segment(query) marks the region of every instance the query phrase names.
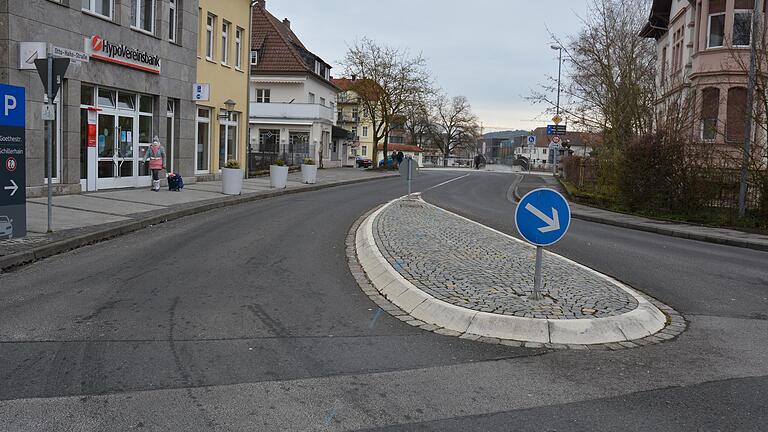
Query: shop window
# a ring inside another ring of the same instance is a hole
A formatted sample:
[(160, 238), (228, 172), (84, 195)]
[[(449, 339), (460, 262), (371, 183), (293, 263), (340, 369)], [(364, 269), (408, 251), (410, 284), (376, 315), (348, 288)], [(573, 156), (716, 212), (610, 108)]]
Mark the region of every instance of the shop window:
[(139, 142), (144, 144), (148, 144), (152, 142), (153, 134), (153, 120), (152, 116), (141, 115), (139, 119)]
[(116, 91), (102, 88), (98, 88), (98, 105), (101, 107), (111, 108), (115, 108), (116, 104), (115, 102), (116, 96)]
[(135, 95), (122, 92), (118, 92), (118, 108), (123, 109), (134, 111), (136, 110), (135, 101)]
[(155, 0), (132, 0), (131, 7), (132, 5), (132, 23), (133, 27), (152, 33), (154, 33), (155, 9)]
[(225, 21), (222, 23), (221, 44), (221, 60), (222, 64), (227, 65), (229, 60), (228, 53), (229, 55), (229, 43), (230, 23)]
[(702, 139), (710, 141), (716, 139), (717, 131), (720, 102), (720, 90), (717, 88), (707, 88), (702, 91), (702, 105), (701, 109), (702, 115)]
[(747, 89), (743, 87), (735, 87), (728, 90), (727, 103), (727, 111), (726, 128), (727, 140), (730, 142), (743, 142), (745, 137), (745, 132), (747, 111)]
[(177, 27), (178, 23), (177, 12), (177, 0), (169, 0), (169, 29), (168, 37), (169, 41), (173, 42), (177, 42)]
[(81, 105), (90, 106), (95, 106), (94, 99), (94, 87), (87, 85), (81, 85)]
[(205, 108), (198, 108), (198, 115), (196, 120), (197, 128), (195, 159), (195, 163), (196, 171), (201, 173), (208, 172), (210, 148), (210, 110)]
[(139, 111), (143, 113), (148, 113), (150, 114), (154, 112), (153, 109), (153, 97), (151, 96), (146, 95), (142, 95), (141, 94), (140, 99)]
[(112, 19), (113, 4), (113, 0), (82, 0), (82, 10), (111, 19)]

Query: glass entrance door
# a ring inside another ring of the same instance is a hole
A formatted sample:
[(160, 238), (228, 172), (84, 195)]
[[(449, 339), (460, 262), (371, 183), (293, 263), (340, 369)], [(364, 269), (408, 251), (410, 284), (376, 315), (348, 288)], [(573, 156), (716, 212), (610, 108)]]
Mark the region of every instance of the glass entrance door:
[(98, 117), (97, 129), (98, 133), (97, 141), (98, 163), (97, 176), (97, 189), (128, 187), (137, 187), (138, 155), (136, 151), (135, 117), (101, 113)]

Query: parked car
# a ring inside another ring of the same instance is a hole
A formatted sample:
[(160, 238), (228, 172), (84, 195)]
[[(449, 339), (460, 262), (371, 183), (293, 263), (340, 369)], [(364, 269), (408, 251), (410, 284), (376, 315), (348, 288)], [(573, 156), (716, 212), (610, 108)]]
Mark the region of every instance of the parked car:
[(12, 220), (5, 216), (0, 216), (0, 239), (11, 239), (13, 236), (13, 231)]
[(358, 168), (368, 168), (372, 166), (373, 164), (372, 160), (367, 158), (357, 157), (356, 160), (356, 164)]
[[(398, 163), (391, 158), (387, 158), (387, 162), (386, 160), (388, 170), (389, 169), (393, 169), (397, 164)], [(384, 167), (384, 160), (381, 160), (378, 165), (380, 168)]]

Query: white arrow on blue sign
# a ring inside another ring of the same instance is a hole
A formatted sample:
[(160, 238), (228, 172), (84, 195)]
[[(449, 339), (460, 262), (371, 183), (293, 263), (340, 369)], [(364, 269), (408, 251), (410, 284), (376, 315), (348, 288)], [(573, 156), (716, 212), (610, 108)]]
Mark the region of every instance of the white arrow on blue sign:
[(519, 201), (515, 214), (515, 219), (518, 231), (523, 238), (530, 243), (537, 246), (549, 246), (561, 240), (569, 228), (571, 217), (569, 205), (563, 196), (557, 191), (546, 188), (539, 188), (528, 193)]

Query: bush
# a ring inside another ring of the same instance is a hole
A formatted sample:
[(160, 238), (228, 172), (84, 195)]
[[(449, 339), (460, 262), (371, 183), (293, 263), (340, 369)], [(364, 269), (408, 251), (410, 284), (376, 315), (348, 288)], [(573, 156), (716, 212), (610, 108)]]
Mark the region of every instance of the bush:
[(315, 163), (313, 159), (311, 158), (305, 158), (303, 162), (303, 164), (308, 165), (315, 165)]
[(228, 160), (225, 165), (225, 168), (234, 169), (240, 169), (240, 165), (239, 161), (235, 160)]
[(280, 166), (285, 166), (285, 161), (281, 159), (277, 159), (275, 162), (275, 165)]

